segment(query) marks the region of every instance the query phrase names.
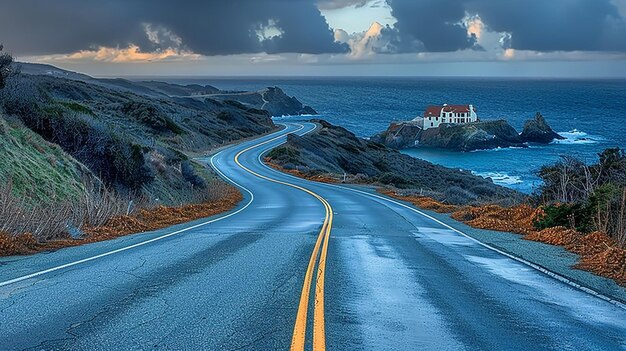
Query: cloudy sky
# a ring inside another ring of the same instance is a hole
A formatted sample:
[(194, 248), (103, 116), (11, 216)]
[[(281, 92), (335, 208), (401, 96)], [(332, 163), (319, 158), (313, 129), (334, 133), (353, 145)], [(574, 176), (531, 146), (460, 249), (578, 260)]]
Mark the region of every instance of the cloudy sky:
[(142, 75), (192, 75), (201, 76), (258, 75), (324, 75), (465, 76), (626, 77), (626, 0), (207, 0), (107, 0), (20, 0), (3, 3), (0, 19), (0, 41), (8, 51), (23, 61), (47, 63), (99, 76)]

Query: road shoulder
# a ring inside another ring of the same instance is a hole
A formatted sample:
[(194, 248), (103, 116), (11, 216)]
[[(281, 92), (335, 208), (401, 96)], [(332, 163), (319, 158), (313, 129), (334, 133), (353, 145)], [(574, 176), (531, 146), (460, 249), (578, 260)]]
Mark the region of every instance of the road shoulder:
[[(626, 288), (620, 286), (613, 280), (596, 275), (590, 272), (572, 268), (578, 261), (578, 255), (570, 252), (560, 246), (555, 246), (535, 241), (524, 240), (522, 235), (513, 233), (488, 230), (474, 228), (453, 219), (447, 214), (416, 208), (420, 211), (481, 242), (514, 256), (530, 262), (557, 274), (575, 283), (593, 290), (619, 302), (626, 303)], [(413, 204), (402, 202), (414, 208)]]

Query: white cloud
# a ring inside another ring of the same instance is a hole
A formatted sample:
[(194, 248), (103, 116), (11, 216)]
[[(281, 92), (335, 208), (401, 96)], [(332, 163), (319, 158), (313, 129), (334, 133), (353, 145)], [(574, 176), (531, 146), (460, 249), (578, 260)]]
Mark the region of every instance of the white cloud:
[(182, 38), (177, 35), (168, 29), (164, 27), (160, 26), (154, 26), (148, 23), (144, 23), (143, 26), (147, 37), (150, 42), (156, 45), (161, 46), (165, 46), (180, 47), (182, 44)]
[(278, 25), (277, 21), (274, 19), (270, 19), (264, 23), (260, 23), (255, 31), (256, 34), (260, 42), (261, 41), (270, 40), (274, 38), (280, 37), (285, 33)]
[(286, 57), (282, 55), (276, 54), (271, 54), (261, 53), (250, 57), (249, 62), (255, 64), (273, 63), (274, 62), (282, 61), (286, 60)]
[(143, 51), (138, 45), (130, 44), (126, 47), (113, 47), (99, 46), (86, 50), (82, 50), (73, 53), (41, 56), (38, 61), (51, 63), (64, 62), (71, 62), (90, 61), (116, 63), (142, 63), (160, 61), (173, 61), (196, 60), (201, 56), (194, 53), (184, 47), (182, 38), (163, 26), (154, 26), (148, 23), (144, 23), (143, 26), (145, 34), (149, 42), (156, 46), (156, 49), (149, 51)]
[(357, 33), (349, 34), (345, 31), (341, 29), (335, 30), (335, 40), (348, 44), (351, 50), (351, 51), (347, 56), (353, 59), (364, 59), (375, 56), (379, 53), (385, 53), (390, 51), (389, 47), (391, 44), (391, 37), (386, 29), (391, 28), (384, 26), (378, 22), (373, 22), (367, 31)]
[(40, 56), (36, 61), (54, 63), (59, 62), (95, 61), (99, 62), (122, 63), (142, 63), (158, 61), (181, 61), (198, 59), (201, 56), (190, 52), (171, 48), (161, 49), (151, 52), (142, 52), (138, 46), (132, 44), (125, 48), (100, 47), (88, 50), (82, 50), (71, 54), (67, 54)]

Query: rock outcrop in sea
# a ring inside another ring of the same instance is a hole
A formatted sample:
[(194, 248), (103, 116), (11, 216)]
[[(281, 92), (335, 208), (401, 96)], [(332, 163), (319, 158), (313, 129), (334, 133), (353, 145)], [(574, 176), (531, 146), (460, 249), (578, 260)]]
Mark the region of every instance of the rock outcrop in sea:
[(547, 123), (541, 113), (537, 112), (535, 118), (531, 120), (526, 121), (522, 132), (520, 135), (522, 139), (526, 142), (543, 143), (549, 143), (556, 139), (557, 140), (561, 140), (566, 139), (554, 131)]
[(442, 124), (439, 128), (422, 129), (419, 121), (392, 122), (387, 130), (370, 138), (371, 140), (396, 149), (418, 147), (425, 147), (440, 148), (461, 151), (513, 147), (527, 147), (527, 143), (549, 143), (556, 139), (564, 138), (553, 131), (539, 112), (533, 120), (526, 121), (524, 131), (520, 134), (505, 120), (492, 120), (461, 124)]

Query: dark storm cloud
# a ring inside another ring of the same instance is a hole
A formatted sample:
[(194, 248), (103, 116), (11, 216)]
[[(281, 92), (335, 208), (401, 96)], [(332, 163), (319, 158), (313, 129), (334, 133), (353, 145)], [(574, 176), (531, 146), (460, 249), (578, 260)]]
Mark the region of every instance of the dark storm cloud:
[[(427, 51), (452, 51), (470, 48), (478, 49), (475, 38), (468, 35), (464, 26), (460, 23), (467, 13), (479, 16), (490, 30), (511, 33), (510, 47), (522, 50), (551, 51), (626, 51), (626, 23), (624, 18), (620, 16), (617, 9), (610, 0), (414, 0), (388, 0), (393, 15), (398, 21), (394, 27), (396, 33), (392, 33), (397, 39), (394, 44), (398, 52)], [(423, 48), (416, 44), (423, 43)]]
[(318, 7), (323, 10), (328, 10), (344, 8), (350, 6), (362, 7), (366, 5), (370, 0), (318, 0)]
[[(176, 2), (168, 0), (18, 0), (3, 2), (0, 14), (0, 40), (8, 51), (18, 55), (58, 54), (69, 53), (100, 46), (125, 48), (130, 44), (138, 45), (145, 52), (172, 45), (176, 40), (151, 41), (147, 36), (145, 24), (149, 24), (161, 34), (173, 33), (182, 40), (182, 48), (206, 55), (215, 55), (263, 52), (274, 53), (292, 52), (313, 54), (347, 52), (347, 46), (335, 42), (332, 32), (318, 8), (335, 9), (350, 6), (371, 6), (377, 2), (361, 0), (180, 0)], [(382, 30), (382, 34), (390, 43), (383, 49), (387, 53), (417, 52), (426, 51), (441, 52), (480, 48), (461, 22), (466, 14), (479, 15), (489, 30), (510, 33), (506, 46), (514, 49), (544, 51), (626, 51), (626, 22), (610, 0), (387, 0), (397, 24)], [(263, 40), (257, 35), (266, 27), (272, 27)]]
[(394, 27), (397, 32), (398, 42), (395, 44), (400, 52), (411, 52), (420, 47), (416, 42), (422, 42), (424, 50), (434, 52), (454, 51), (473, 47), (477, 39), (468, 35), (466, 28), (459, 23), (465, 15), (463, 0), (387, 0), (392, 10), (392, 15), (396, 18), (397, 22)]
[[(315, 0), (274, 0), (260, 1), (252, 0), (200, 1), (137, 0), (133, 1), (119, 0), (100, 1), (90, 0), (21, 0), (4, 3), (0, 16), (0, 39), (11, 52), (21, 55), (68, 53), (96, 46), (124, 47), (132, 43), (139, 46), (144, 50), (153, 50), (159, 45), (148, 40), (145, 31), (145, 24), (167, 29), (181, 38), (185, 47), (196, 53), (210, 55), (253, 53), (266, 51), (272, 53), (294, 52), (311, 54), (345, 52), (347, 47), (334, 41), (333, 34), (317, 7)], [(283, 34), (268, 40), (259, 40), (257, 31), (270, 24)]]
[(491, 1), (487, 0), (471, 0), (466, 2), (468, 11), (478, 13), (486, 24), (495, 31), (511, 33), (512, 37), (511, 45), (513, 49), (544, 51), (626, 51), (626, 22), (619, 14), (617, 8), (608, 0), (526, 0), (522, 1), (510, 0)]

